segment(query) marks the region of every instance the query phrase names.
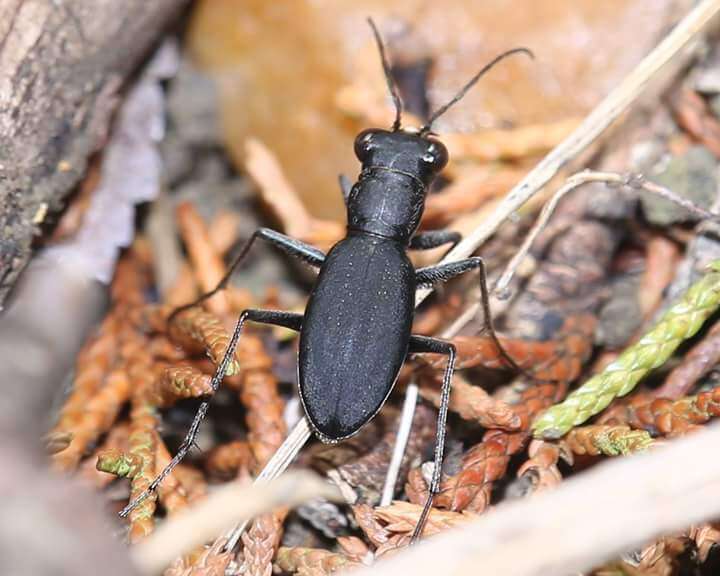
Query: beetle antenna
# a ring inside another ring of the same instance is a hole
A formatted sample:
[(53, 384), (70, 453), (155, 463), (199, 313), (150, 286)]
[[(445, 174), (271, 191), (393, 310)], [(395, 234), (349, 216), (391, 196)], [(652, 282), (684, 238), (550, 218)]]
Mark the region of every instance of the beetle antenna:
[(387, 84), (388, 89), (391, 95), (395, 108), (396, 113), (392, 128), (393, 131), (398, 131), (401, 126), (402, 102), (398, 93), (397, 87), (391, 73), (391, 68), (386, 53), (384, 43), (377, 27), (373, 19), (368, 17), (367, 21), (373, 32), (380, 55), (383, 69)]
[(430, 132), (433, 123), (451, 107), (463, 98), (470, 89), (477, 83), (480, 78), (502, 60), (512, 55), (520, 53), (524, 54), (533, 59), (535, 58), (533, 52), (526, 48), (522, 47), (512, 49), (500, 54), (480, 69), (470, 81), (462, 87), (460, 91), (449, 101), (444, 105), (437, 109), (430, 117), (427, 123), (420, 128), (420, 135), (424, 135)]

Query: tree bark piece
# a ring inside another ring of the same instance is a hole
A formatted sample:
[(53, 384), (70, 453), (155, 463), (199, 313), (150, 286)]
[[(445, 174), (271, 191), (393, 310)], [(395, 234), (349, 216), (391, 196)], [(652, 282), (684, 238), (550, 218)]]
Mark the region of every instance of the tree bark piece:
[(63, 199), (84, 174), (88, 158), (104, 140), (122, 85), (158, 39), (161, 33), (185, 4), (187, 0), (128, 0), (122, 3), (111, 0), (69, 0), (58, 2), (31, 0), (2, 0), (0, 6), (0, 305), (30, 256), (31, 243), (46, 215), (60, 206)]

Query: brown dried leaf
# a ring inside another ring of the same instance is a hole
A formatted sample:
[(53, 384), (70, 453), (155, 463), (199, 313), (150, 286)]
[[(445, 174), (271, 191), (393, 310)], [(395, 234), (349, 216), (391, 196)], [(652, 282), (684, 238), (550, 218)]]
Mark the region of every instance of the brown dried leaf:
[(720, 159), (720, 123), (708, 109), (707, 105), (700, 95), (694, 91), (686, 88), (679, 91), (673, 99), (672, 104), (679, 125), (716, 155)]
[(659, 398), (677, 399), (687, 394), (697, 382), (712, 370), (720, 361), (720, 323), (714, 325), (704, 338), (690, 349), (683, 357), (678, 365), (670, 373), (661, 387), (656, 390), (655, 395)]

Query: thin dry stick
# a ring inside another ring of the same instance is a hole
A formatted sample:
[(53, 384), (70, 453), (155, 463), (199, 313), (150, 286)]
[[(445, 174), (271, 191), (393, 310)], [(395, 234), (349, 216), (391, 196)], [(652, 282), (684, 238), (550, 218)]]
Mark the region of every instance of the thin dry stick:
[(386, 475), (380, 502), (380, 506), (386, 506), (391, 503), (394, 495), (398, 477), (407, 445), (409, 439), (416, 407), (419, 389), (417, 384), (413, 378), (407, 387), (394, 447), (390, 462)]
[[(506, 195), (487, 220), (479, 226), (446, 255), (442, 263), (453, 262), (469, 256), (486, 240), (492, 235), (503, 222), (546, 184), (564, 164), (581, 152), (591, 143), (621, 114), (634, 102), (654, 75), (674, 57), (690, 39), (696, 35), (720, 9), (720, 0), (704, 0), (696, 6), (630, 74), (590, 113), (576, 130), (554, 149)], [(430, 294), (431, 288), (417, 292), (416, 305), (421, 302)]]
[[(708, 458), (720, 441), (720, 427), (714, 426), (645, 454), (614, 460), (566, 481), (555, 489), (528, 499), (502, 503), (460, 531), (436, 536), (433, 540), (365, 570), (356, 572), (357, 576), (387, 576), (399, 574), (422, 576), (473, 574), (501, 574), (505, 576), (536, 576), (583, 573), (631, 548), (694, 523), (717, 517), (720, 513), (720, 501), (715, 496), (720, 486), (720, 459)], [(562, 546), (550, 545), (562, 541)]]
[(499, 295), (505, 292), (517, 269), (529, 251), (536, 238), (547, 224), (559, 202), (570, 192), (587, 183), (596, 182), (612, 184), (629, 188), (633, 190), (643, 190), (664, 198), (686, 209), (700, 218), (708, 219), (716, 216), (712, 212), (702, 209), (686, 199), (679, 196), (670, 190), (652, 182), (647, 181), (643, 176), (631, 174), (625, 175), (614, 173), (587, 170), (575, 174), (568, 178), (565, 183), (544, 206), (535, 224), (520, 248), (513, 257), (494, 287), (494, 291)]

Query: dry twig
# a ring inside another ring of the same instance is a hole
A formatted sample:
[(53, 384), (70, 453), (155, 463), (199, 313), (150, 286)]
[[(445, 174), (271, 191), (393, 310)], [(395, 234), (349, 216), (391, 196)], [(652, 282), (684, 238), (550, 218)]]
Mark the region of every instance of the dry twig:
[(677, 399), (689, 392), (695, 384), (715, 367), (720, 361), (720, 324), (715, 324), (704, 338), (687, 352), (680, 363), (669, 373), (662, 386), (655, 391), (655, 397), (662, 398)]

